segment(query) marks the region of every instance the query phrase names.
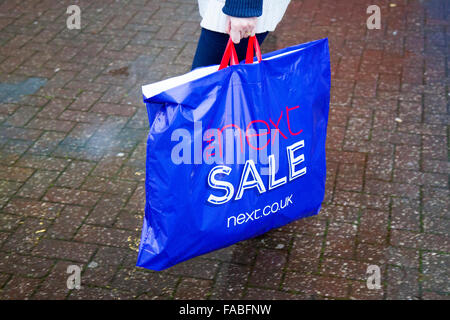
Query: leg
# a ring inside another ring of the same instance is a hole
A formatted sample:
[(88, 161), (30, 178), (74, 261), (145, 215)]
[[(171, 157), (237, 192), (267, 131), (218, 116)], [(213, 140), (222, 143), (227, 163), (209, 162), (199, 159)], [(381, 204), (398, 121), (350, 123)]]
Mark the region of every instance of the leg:
[[(229, 38), (228, 34), (221, 33), (212, 31), (202, 28), (200, 37), (191, 69), (213, 65), (220, 64), (227, 43)], [(243, 38), (239, 44), (235, 46), (239, 61), (241, 61), (245, 59), (246, 52), (248, 44), (248, 38)], [(268, 33), (267, 32), (256, 35), (259, 43), (261, 45)]]

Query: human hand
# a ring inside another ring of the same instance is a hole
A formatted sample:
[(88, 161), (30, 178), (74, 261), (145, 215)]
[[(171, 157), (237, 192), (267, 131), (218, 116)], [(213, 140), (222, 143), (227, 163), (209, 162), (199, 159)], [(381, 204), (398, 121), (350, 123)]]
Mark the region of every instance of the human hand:
[(246, 38), (250, 36), (254, 36), (255, 34), (257, 21), (257, 17), (243, 18), (239, 17), (227, 16), (227, 32), (230, 36), (232, 40), (235, 44), (239, 43), (241, 39)]

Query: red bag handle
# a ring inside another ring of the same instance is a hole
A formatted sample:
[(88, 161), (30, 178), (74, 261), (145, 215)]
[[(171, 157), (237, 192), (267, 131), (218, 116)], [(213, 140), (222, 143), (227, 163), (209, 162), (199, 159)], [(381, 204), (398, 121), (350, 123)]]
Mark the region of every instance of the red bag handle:
[(251, 36), (249, 38), (246, 56), (246, 64), (251, 64), (253, 63), (254, 55), (254, 50), (255, 52), (259, 63), (260, 62), (262, 61), (262, 56), (261, 51), (258, 40), (257, 40), (256, 36)]
[(236, 51), (233, 43), (230, 36), (225, 51), (218, 70), (220, 70), (227, 67), (229, 62), (230, 64), (231, 65), (235, 65), (239, 63)]
[[(230, 36), (225, 51), (218, 70), (224, 69), (228, 66), (228, 62), (231, 65), (235, 65), (239, 64), (237, 54), (233, 43)], [(254, 51), (258, 59), (258, 63), (262, 61), (262, 56), (260, 47), (256, 36), (249, 37), (247, 50), (246, 55), (246, 61), (245, 59), (246, 64), (252, 64), (254, 57)]]

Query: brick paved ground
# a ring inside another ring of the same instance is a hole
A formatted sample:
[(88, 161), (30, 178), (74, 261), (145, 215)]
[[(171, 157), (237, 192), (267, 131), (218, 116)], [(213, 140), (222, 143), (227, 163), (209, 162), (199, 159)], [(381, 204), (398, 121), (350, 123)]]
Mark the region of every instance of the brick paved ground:
[[(265, 235), (189, 261), (162, 272), (153, 272), (134, 267), (138, 237), (143, 213), (145, 141), (147, 130), (146, 112), (141, 101), (140, 86), (189, 71), (199, 32), (197, 6), (194, 0), (161, 1), (147, 0), (102, 1), (4, 0), (0, 2), (0, 83), (13, 83), (35, 77), (48, 80), (36, 93), (23, 97), (20, 101), (0, 104), (0, 297), (4, 299), (51, 299), (108, 298), (127, 299), (218, 298), (315, 299), (329, 298), (362, 299), (449, 299), (450, 292), (449, 181), (448, 143), (450, 4), (447, 0), (369, 0), (293, 0), (283, 22), (264, 44), (265, 51), (329, 36), (332, 56), (332, 94), (328, 143), (328, 173), (326, 202), (320, 216), (299, 221)], [(382, 30), (366, 30), (367, 4), (378, 4), (382, 10)], [(370, 263), (380, 266), (382, 273), (382, 290), (368, 290), (365, 283), (367, 267)], [(82, 290), (66, 290), (67, 266), (72, 264), (82, 266)], [(66, 29), (66, 9), (69, 4), (78, 4), (82, 11), (80, 31)]]

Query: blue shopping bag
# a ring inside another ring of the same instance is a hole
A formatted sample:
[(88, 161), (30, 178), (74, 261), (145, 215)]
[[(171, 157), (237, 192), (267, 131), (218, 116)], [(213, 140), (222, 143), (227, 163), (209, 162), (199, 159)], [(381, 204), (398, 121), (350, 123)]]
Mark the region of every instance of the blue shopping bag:
[[(253, 63), (253, 47), (248, 50), (246, 60), (237, 65), (233, 45), (228, 44), (221, 66), (199, 68), (179, 77), (173, 78), (143, 87), (144, 102), (147, 108), (150, 128), (147, 142), (145, 214), (137, 262), (137, 266), (155, 270), (162, 270), (189, 259), (262, 234), (274, 228), (280, 227), (298, 219), (318, 214), (324, 197), (326, 173), (325, 146), (330, 94), (330, 64), (328, 40), (323, 39), (260, 55), (257, 41), (248, 41), (255, 47), (258, 63)], [(223, 68), (229, 59), (232, 63), (229, 67)]]

